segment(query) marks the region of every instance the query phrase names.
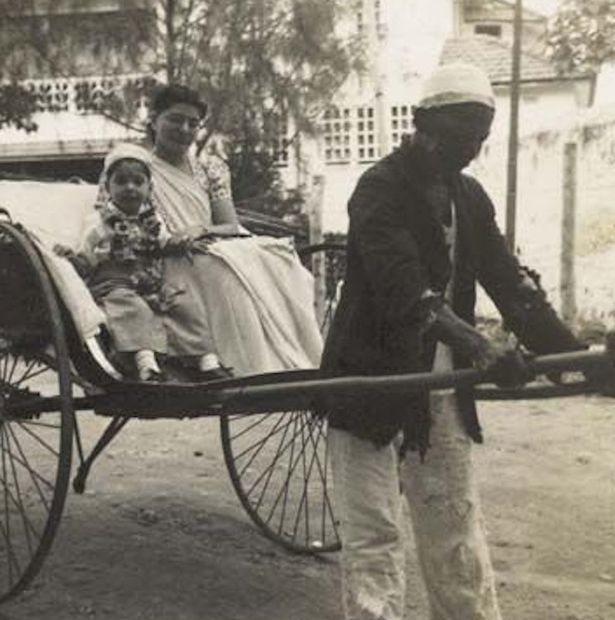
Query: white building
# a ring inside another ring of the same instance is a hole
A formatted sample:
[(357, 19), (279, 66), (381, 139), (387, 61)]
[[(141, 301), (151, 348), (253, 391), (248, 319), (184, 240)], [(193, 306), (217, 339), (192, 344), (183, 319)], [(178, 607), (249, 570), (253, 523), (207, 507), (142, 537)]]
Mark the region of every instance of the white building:
[[(325, 231), (343, 231), (346, 227), (346, 203), (358, 176), (374, 161), (397, 145), (402, 134), (411, 130), (411, 106), (416, 100), (422, 78), (440, 62), (463, 60), (481, 65), (488, 71), (499, 97), (494, 139), (501, 137), (507, 130), (513, 3), (505, 0), (362, 0), (345, 28), (357, 29), (364, 36), (369, 64), (364, 75), (351, 78), (321, 116), (321, 134), (317, 140), (296, 140), (280, 156), (280, 169), (287, 188), (304, 187), (309, 195), (314, 177), (319, 175), (324, 181), (323, 227)], [(85, 50), (75, 68), (77, 77), (49, 80), (30, 62), (30, 86), (39, 95), (40, 111), (35, 117), (40, 131), (30, 134), (10, 128), (0, 129), (0, 171), (51, 177), (78, 175), (89, 180), (95, 180), (104, 154), (115, 141), (143, 137), (141, 132), (115, 123), (92, 112), (82, 101), (81, 93), (85, 91), (103, 99), (118, 86), (111, 79), (95, 77), (97, 65), (97, 24), (111, 20), (120, 21), (124, 3), (119, 0), (62, 0), (54, 3), (54, 19), (72, 33), (71, 21), (76, 16), (88, 26), (77, 43)], [(558, 77), (553, 67), (536, 53), (546, 19), (531, 10), (524, 13), (524, 45), (521, 111), (521, 132), (532, 131), (547, 116), (572, 114), (587, 102), (590, 81), (586, 77)], [(50, 0), (36, 0), (24, 20), (49, 11)], [(133, 74), (124, 79), (137, 85), (142, 78)], [(151, 15), (151, 9), (142, 8), (144, 23)], [(122, 44), (119, 40), (117, 53), (121, 56)], [(148, 7), (147, 0), (135, 5)], [(24, 62), (17, 56), (13, 62)]]
[[(8, 3), (0, 10), (0, 43), (11, 52), (2, 60), (6, 74), (14, 73), (26, 78), (23, 82), (37, 97), (37, 111), (33, 118), (39, 129), (31, 134), (10, 126), (0, 129), (0, 171), (4, 176), (19, 175), (60, 179), (76, 176), (93, 181), (98, 177), (103, 157), (113, 143), (122, 140), (137, 139), (144, 134), (94, 112), (97, 105), (125, 87), (140, 88), (147, 78), (138, 73), (139, 63), (148, 53), (147, 36), (155, 16), (145, 0), (78, 0), (30, 0), (12, 5), (21, 7), (13, 12)], [(49, 71), (59, 47), (62, 51), (62, 66), (66, 66), (68, 56), (75, 62), (64, 70), (66, 77), (49, 78)], [(138, 12), (138, 19), (126, 20), (125, 10)], [(122, 77), (109, 77), (121, 67), (126, 74)], [(135, 30), (134, 23), (142, 24), (142, 28)]]
[[(483, 67), (492, 81), (497, 96), (497, 113), (492, 135), (493, 140), (501, 140), (508, 132), (512, 55), (512, 24), (514, 3), (500, 0), (363, 0), (356, 23), (366, 37), (371, 62), (367, 74), (351, 81), (322, 116), (322, 136), (314, 143), (304, 144), (289, 155), (283, 174), (288, 186), (303, 181), (309, 187), (310, 175), (320, 175), (324, 181), (323, 228), (325, 232), (343, 232), (347, 226), (346, 203), (359, 176), (373, 162), (398, 144), (402, 134), (411, 130), (411, 107), (417, 98), (422, 78), (440, 63), (463, 61)], [(547, 19), (532, 10), (524, 12), (520, 118), (520, 133), (529, 133), (558, 118), (566, 119), (589, 104), (592, 81), (589, 76), (561, 76), (539, 51)]]

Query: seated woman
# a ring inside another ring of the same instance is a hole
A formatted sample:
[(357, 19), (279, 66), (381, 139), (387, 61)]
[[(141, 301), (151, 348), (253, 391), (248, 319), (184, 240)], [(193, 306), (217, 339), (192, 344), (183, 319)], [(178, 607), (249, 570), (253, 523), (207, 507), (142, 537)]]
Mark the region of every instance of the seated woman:
[(234, 235), (240, 231), (231, 195), (229, 175), (223, 166), (204, 166), (191, 152), (197, 132), (206, 114), (207, 106), (194, 91), (184, 86), (168, 85), (157, 91), (151, 101), (148, 129), (153, 146), (151, 160), (153, 185), (152, 201), (171, 233), (204, 239), (191, 257), (177, 256), (165, 258), (166, 279), (171, 282), (179, 279), (188, 287), (201, 315), (207, 319), (214, 349), (223, 361), (234, 369), (235, 375), (299, 368), (315, 367), (319, 364), (322, 342), (314, 313), (311, 275), (303, 268), (289, 241), (264, 237), (222, 238), (212, 242), (216, 235)]
[(184, 255), (189, 248), (190, 238), (171, 235), (150, 202), (151, 180), (151, 157), (142, 148), (122, 143), (112, 150), (105, 159), (103, 182), (109, 198), (98, 210), (92, 222), (85, 229), (78, 252), (62, 246), (55, 246), (56, 253), (69, 259), (86, 281), (95, 299), (104, 312), (115, 350), (128, 368), (142, 381), (158, 381), (163, 377), (155, 355), (171, 355), (190, 363), (203, 374), (199, 377), (205, 380), (226, 377), (229, 373), (220, 365), (210, 342), (207, 322), (194, 310), (192, 300), (179, 281), (167, 282), (163, 276), (162, 255), (168, 253)]

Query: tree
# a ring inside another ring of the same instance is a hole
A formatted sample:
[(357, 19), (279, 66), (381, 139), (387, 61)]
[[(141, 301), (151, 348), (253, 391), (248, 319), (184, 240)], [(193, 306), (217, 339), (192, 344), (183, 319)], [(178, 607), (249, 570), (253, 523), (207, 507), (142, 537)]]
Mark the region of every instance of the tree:
[[(360, 67), (360, 45), (356, 37), (340, 35), (336, 25), (342, 20), (349, 3), (342, 0), (118, 0), (122, 7), (121, 20), (114, 22), (100, 18), (87, 20), (67, 10), (59, 16), (56, 6), (71, 4), (82, 9), (85, 3), (72, 0), (0, 0), (0, 21), (3, 4), (16, 33), (8, 45), (25, 36), (28, 49), (21, 57), (21, 73), (26, 66), (43, 65), (47, 75), (85, 75), (92, 64), (109, 75), (138, 72), (156, 76), (160, 81), (185, 83), (197, 89), (209, 103), (209, 113), (203, 137), (204, 142), (213, 134), (224, 134), (229, 148), (228, 160), (232, 168), (236, 200), (245, 202), (268, 193), (280, 194), (274, 166), (281, 128), (290, 121), (295, 135), (313, 132), (317, 115), (352, 71)], [(141, 84), (140, 88), (96, 101), (93, 107), (126, 121), (134, 120), (136, 110), (135, 102), (150, 84)], [(15, 5), (39, 6), (35, 20), (19, 20)]]
[(36, 131), (36, 125), (32, 120), (32, 115), (37, 109), (37, 97), (22, 80), (39, 78), (95, 75), (135, 71), (139, 55), (142, 51), (154, 21), (147, 19), (148, 12), (131, 0), (124, 3), (122, 14), (115, 13), (103, 14), (86, 12), (91, 0), (0, 0), (0, 126), (8, 124), (29, 131)]
[(167, 80), (188, 83), (202, 92), (210, 107), (205, 139), (214, 132), (227, 136), (229, 162), (233, 175), (235, 199), (241, 203), (256, 203), (263, 209), (271, 202), (273, 212), (279, 210), (280, 186), (274, 169), (276, 150), (280, 145), (280, 130), (291, 119), (295, 135), (314, 132), (316, 115), (328, 102), (352, 70), (360, 66), (357, 39), (340, 37), (336, 32), (336, 24), (349, 3), (338, 0), (228, 0), (221, 2), (198, 0), (162, 0), (157, 4), (158, 28), (155, 49), (159, 52), (153, 66), (165, 74)]
[(548, 30), (547, 43), (551, 56), (563, 72), (597, 73), (600, 67), (604, 62), (615, 58), (615, 0), (561, 0), (558, 10), (551, 22)]
[(5, 84), (0, 84), (0, 129), (4, 126), (15, 126), (16, 128), (31, 132), (37, 129), (36, 123), (32, 122), (32, 115), (36, 110), (36, 97), (26, 89), (14, 82), (10, 82)]

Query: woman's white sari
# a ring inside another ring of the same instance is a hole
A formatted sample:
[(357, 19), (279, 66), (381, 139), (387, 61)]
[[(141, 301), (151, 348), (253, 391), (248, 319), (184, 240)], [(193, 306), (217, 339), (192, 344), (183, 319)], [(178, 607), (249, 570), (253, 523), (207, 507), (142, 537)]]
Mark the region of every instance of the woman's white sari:
[[(222, 362), (233, 368), (236, 375), (319, 366), (322, 342), (314, 313), (313, 298), (313, 283), (311, 275), (300, 263), (289, 239), (255, 236), (222, 240), (211, 244), (209, 253), (188, 258), (170, 258), (167, 262), (167, 276), (172, 280), (177, 277), (193, 289), (210, 326), (211, 339)], [(153, 201), (170, 230), (175, 233), (195, 231), (212, 224), (211, 205), (215, 200), (230, 199), (230, 184), (223, 168), (205, 167), (192, 160), (193, 175), (184, 172), (153, 155)]]

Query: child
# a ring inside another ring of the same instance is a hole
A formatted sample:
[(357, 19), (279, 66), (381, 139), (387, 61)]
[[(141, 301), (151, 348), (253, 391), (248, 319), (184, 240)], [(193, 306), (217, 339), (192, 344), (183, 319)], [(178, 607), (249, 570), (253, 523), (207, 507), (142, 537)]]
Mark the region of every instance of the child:
[(172, 236), (150, 203), (151, 177), (149, 154), (141, 147), (123, 143), (112, 150), (105, 159), (103, 177), (109, 198), (97, 211), (93, 223), (85, 230), (78, 253), (58, 245), (55, 251), (70, 260), (86, 281), (94, 297), (105, 313), (115, 349), (120, 353), (129, 355), (139, 381), (158, 381), (163, 379), (155, 354), (166, 354), (188, 360), (202, 372), (201, 378), (206, 380), (231, 376), (229, 370), (222, 366), (210, 345), (210, 335), (203, 308), (179, 286), (164, 281), (162, 256), (169, 252), (189, 253), (190, 239)]

